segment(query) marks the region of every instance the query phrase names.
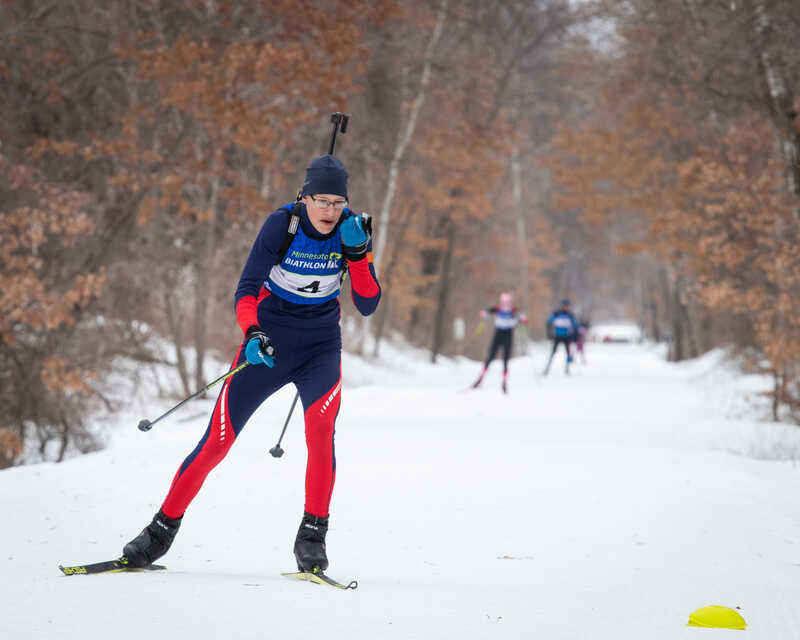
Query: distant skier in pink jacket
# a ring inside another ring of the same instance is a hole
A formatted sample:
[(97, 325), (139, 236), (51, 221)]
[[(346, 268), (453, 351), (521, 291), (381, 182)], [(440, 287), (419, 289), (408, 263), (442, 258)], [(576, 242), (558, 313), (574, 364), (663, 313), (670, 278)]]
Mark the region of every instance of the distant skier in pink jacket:
[(479, 377), (473, 385), (476, 389), (481, 383), (486, 372), (498, 349), (503, 348), (503, 368), (502, 391), (507, 394), (508, 361), (511, 354), (513, 332), (518, 323), (528, 323), (525, 315), (520, 313), (517, 307), (513, 305), (512, 293), (505, 292), (500, 295), (500, 304), (480, 311), (480, 318), (486, 318), (489, 314), (494, 315), (495, 331), (489, 350), (488, 356), (485, 362)]

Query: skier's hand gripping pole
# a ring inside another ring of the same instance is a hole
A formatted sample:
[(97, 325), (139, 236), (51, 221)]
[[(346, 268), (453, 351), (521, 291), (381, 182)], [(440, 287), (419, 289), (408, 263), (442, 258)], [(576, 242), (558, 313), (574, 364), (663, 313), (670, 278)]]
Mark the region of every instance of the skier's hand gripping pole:
[(249, 361), (244, 362), (220, 377), (210, 383), (195, 393), (186, 398), (169, 410), (154, 420), (152, 421), (145, 419), (141, 420), (138, 425), (138, 429), (143, 432), (151, 430), (152, 426), (175, 411), (188, 402), (204, 393), (219, 383), (231, 377), (249, 365)]

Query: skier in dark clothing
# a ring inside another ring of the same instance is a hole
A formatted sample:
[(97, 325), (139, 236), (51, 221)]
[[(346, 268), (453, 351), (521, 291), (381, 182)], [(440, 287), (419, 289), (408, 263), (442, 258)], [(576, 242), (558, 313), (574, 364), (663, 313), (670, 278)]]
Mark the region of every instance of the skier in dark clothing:
[(563, 344), (566, 354), (566, 360), (565, 373), (569, 375), (569, 366), (572, 362), (572, 358), (570, 352), (570, 343), (575, 340), (578, 324), (577, 320), (570, 310), (570, 301), (567, 299), (562, 299), (560, 308), (555, 310), (548, 318), (546, 324), (546, 328), (548, 337), (553, 340), (552, 350), (546, 366), (542, 375), (548, 375), (553, 358), (559, 345)]
[(576, 352), (581, 355), (581, 363), (586, 364), (585, 349), (585, 342), (589, 327), (589, 321), (582, 317), (578, 320), (575, 341)]
[(485, 318), (489, 315), (494, 315), (495, 331), (489, 350), (488, 355), (479, 377), (473, 385), (476, 389), (481, 383), (488, 369), (489, 365), (494, 358), (498, 350), (502, 348), (503, 352), (503, 375), (501, 388), (503, 392), (507, 393), (508, 362), (512, 348), (513, 331), (519, 322), (526, 323), (527, 319), (525, 315), (520, 313), (515, 305), (513, 306), (511, 293), (501, 293), (500, 298), (500, 304), (480, 311), (480, 317)]
[[(294, 382), (303, 404), (308, 455), (305, 482), (305, 507), (293, 550), (300, 571), (326, 570), (328, 563), (325, 544), (331, 496), (335, 480), (334, 427), (341, 400), (341, 342), (339, 293), (346, 269), (350, 274), (352, 298), (357, 309), (365, 316), (376, 310), (381, 294), (373, 264), (370, 228), (363, 217), (347, 209), (347, 173), (339, 160), (330, 154), (314, 159), (307, 170), (299, 202), (281, 207), (266, 219), (247, 259), (235, 293), (235, 312), (244, 337), (233, 362), (235, 366), (247, 361), (251, 364), (224, 382), (204, 436), (178, 469), (164, 501), (151, 523), (122, 550), (131, 567), (147, 566), (167, 552), (177, 532), (185, 512), (211, 470), (224, 458), (252, 414), (268, 397), (285, 385)], [(289, 246), (281, 256), (293, 212), (299, 214), (299, 224)]]

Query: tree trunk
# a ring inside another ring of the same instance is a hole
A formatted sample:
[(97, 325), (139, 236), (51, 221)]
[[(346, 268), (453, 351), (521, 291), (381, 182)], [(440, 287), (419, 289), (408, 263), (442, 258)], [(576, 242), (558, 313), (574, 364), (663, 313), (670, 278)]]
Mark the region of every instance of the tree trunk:
[[(776, 335), (785, 335), (789, 323), (780, 303), (781, 296), (791, 295), (792, 265), (786, 263), (779, 248), (789, 239), (797, 237), (797, 227), (800, 222), (800, 132), (796, 126), (795, 96), (787, 80), (791, 75), (783, 58), (784, 50), (780, 43), (776, 43), (772, 20), (765, 0), (754, 0), (752, 6), (753, 23), (755, 30), (755, 49), (761, 68), (778, 145), (785, 158), (786, 181), (787, 189), (792, 199), (792, 214), (789, 220), (777, 214), (775, 223), (776, 269), (775, 287), (776, 291), (775, 300), (778, 310), (774, 322)], [(786, 362), (773, 356), (771, 365), (775, 368), (776, 384), (773, 405), (773, 417), (777, 420), (786, 380), (780, 385), (781, 371), (786, 375)]]
[[(795, 127), (794, 120), (797, 116), (794, 110), (794, 97), (786, 78), (786, 65), (781, 58), (782, 52), (780, 45), (775, 43), (772, 21), (765, 0), (755, 0), (753, 10), (755, 31), (756, 53), (761, 66), (767, 91), (769, 104), (772, 114), (772, 121), (780, 147), (786, 161), (786, 175), (788, 192), (800, 199), (800, 134)], [(796, 202), (794, 210), (795, 219), (797, 219), (800, 202)]]
[(175, 349), (176, 357), (176, 364), (179, 375), (185, 394), (190, 395), (190, 390), (189, 375), (183, 351), (183, 332), (177, 317), (172, 299), (172, 288), (168, 282), (164, 290), (164, 306), (169, 329)]
[[(442, 33), (447, 13), (448, 0), (441, 0), (436, 23), (425, 51), (424, 64), (416, 97), (412, 105), (405, 127), (400, 130), (397, 143), (390, 164), (386, 191), (378, 218), (379, 224), (373, 246), (376, 261), (375, 266), (376, 272), (380, 278), (381, 270), (384, 260), (384, 253), (391, 216), (393, 202), (397, 187), (399, 168), (415, 130), (418, 117), (424, 103), (430, 79), (434, 52)], [(363, 322), (362, 329), (362, 337), (367, 335), (370, 329), (370, 318), (366, 317)], [(363, 337), (359, 350), (363, 350)], [(375, 352), (379, 349), (376, 343)]]
[(660, 343), (662, 341), (662, 337), (660, 329), (660, 321), (658, 313), (658, 307), (656, 301), (654, 300), (649, 303), (649, 307), (651, 319), (651, 336), (656, 343)]
[(431, 362), (435, 364), (437, 355), (441, 351), (444, 341), (445, 332), (444, 328), (450, 284), (450, 268), (455, 240), (455, 224), (451, 221), (447, 221), (447, 242), (442, 262), (440, 274), (439, 291), (437, 298), (438, 302), (435, 320), (431, 353)]
[(699, 356), (699, 352), (694, 324), (688, 305), (682, 295), (681, 302), (681, 314), (686, 333), (689, 358), (695, 358)]
[(520, 264), (520, 274), (519, 285), (521, 289), (519, 297), (521, 308), (527, 315), (528, 311), (529, 291), (530, 286), (529, 282), (528, 261), (529, 249), (527, 235), (527, 228), (525, 216), (527, 212), (527, 208), (523, 206), (521, 170), (521, 163), (518, 146), (514, 144), (511, 154), (510, 162), (512, 181), (512, 192), (514, 204), (518, 245), (518, 252)]
[(408, 213), (395, 235), (395, 242), (393, 246), (390, 258), (386, 268), (385, 277), (380, 278), (382, 290), (381, 299), (377, 313), (377, 319), (374, 338), (373, 357), (377, 358), (379, 354), (380, 343), (382, 339), (389, 313), (389, 308), (388, 301), (390, 296), (389, 292), (395, 268), (397, 264), (401, 251), (404, 247), (404, 239), (411, 220), (414, 215), (414, 211), (409, 209)]
[(207, 323), (209, 304), (209, 299), (213, 285), (212, 270), (212, 265), (216, 252), (217, 234), (216, 227), (218, 196), (220, 179), (216, 177), (212, 182), (211, 192), (207, 206), (211, 216), (206, 227), (205, 245), (196, 269), (196, 280), (194, 284), (194, 343), (196, 355), (194, 376), (195, 380), (195, 387), (199, 389), (205, 386), (204, 369), (204, 361), (207, 348)]
[(393, 202), (397, 187), (399, 168), (415, 130), (418, 117), (425, 100), (427, 90), (430, 80), (434, 51), (442, 33), (447, 12), (448, 0), (441, 0), (437, 21), (425, 51), (424, 64), (416, 97), (412, 106), (404, 128), (400, 132), (390, 165), (386, 191), (379, 215), (380, 224), (374, 246), (376, 258), (376, 270), (383, 264), (383, 253), (390, 221)]
[(684, 360), (684, 351), (683, 347), (684, 339), (679, 287), (675, 286), (673, 293), (673, 302), (671, 311), (672, 333), (672, 346), (670, 356), (670, 361), (677, 362)]
[(63, 462), (69, 442), (71, 429), (66, 417), (60, 411), (60, 420), (61, 424), (60, 437), (60, 444), (59, 451), (56, 462)]
[(675, 287), (670, 286), (670, 279), (665, 269), (659, 270), (659, 277), (664, 303), (664, 310), (669, 322), (670, 334), (670, 342), (668, 354), (668, 360), (673, 361), (680, 361), (683, 357), (683, 330), (681, 319), (679, 300), (679, 289), (676, 283)]
[(772, 409), (772, 415), (774, 423), (779, 421), (779, 411), (782, 400), (782, 391), (783, 389), (781, 373), (778, 370), (774, 371)]
[(662, 338), (660, 330), (660, 320), (658, 312), (658, 304), (657, 299), (654, 293), (657, 289), (657, 285), (654, 286), (653, 280), (649, 280), (643, 284), (642, 298), (644, 307), (644, 313), (649, 325), (648, 337), (652, 338), (656, 343), (660, 343)]

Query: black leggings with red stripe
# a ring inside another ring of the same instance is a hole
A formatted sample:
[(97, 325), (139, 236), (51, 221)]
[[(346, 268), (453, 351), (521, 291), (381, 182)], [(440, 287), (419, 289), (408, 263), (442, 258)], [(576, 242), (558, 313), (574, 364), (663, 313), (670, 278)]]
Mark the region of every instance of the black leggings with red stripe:
[[(209, 473), (225, 456), (250, 417), (267, 398), (288, 383), (295, 383), (304, 409), (306, 438), (308, 454), (305, 484), (305, 512), (322, 517), (327, 517), (336, 473), (334, 446), (334, 429), (340, 406), (341, 390), (341, 336), (338, 324), (334, 327), (310, 329), (306, 327), (284, 327), (272, 326), (267, 329), (276, 351), (275, 365), (272, 369), (264, 365), (250, 365), (226, 380), (217, 400), (205, 434), (177, 471), (162, 507), (164, 514), (171, 518), (181, 517), (198, 492)], [(234, 366), (245, 361), (244, 342), (240, 347)]]

